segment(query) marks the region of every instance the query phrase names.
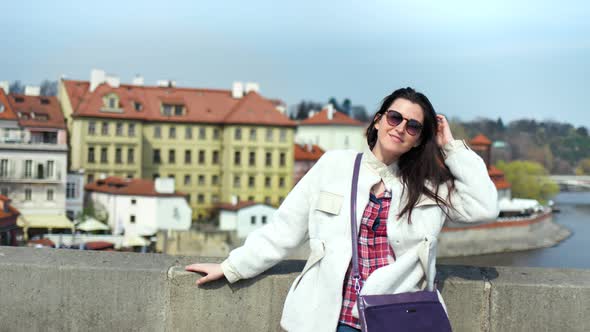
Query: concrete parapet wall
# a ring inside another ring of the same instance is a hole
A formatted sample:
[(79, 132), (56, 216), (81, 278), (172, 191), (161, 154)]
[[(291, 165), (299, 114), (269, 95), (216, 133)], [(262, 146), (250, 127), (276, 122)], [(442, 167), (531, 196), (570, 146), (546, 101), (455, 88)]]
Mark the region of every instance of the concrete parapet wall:
[[(280, 331), (279, 322), (284, 299), (292, 281), (303, 267), (303, 261), (285, 261), (257, 278), (230, 285), (223, 281), (217, 281), (200, 288), (194, 285), (198, 275), (185, 272), (182, 266), (198, 261), (220, 261), (216, 258), (176, 257), (154, 254), (116, 253), (66, 250), (0, 247), (0, 331)], [(447, 305), (454, 331), (590, 331), (590, 270), (569, 270), (526, 268), (483, 268), (452, 266), (439, 266), (439, 286)]]

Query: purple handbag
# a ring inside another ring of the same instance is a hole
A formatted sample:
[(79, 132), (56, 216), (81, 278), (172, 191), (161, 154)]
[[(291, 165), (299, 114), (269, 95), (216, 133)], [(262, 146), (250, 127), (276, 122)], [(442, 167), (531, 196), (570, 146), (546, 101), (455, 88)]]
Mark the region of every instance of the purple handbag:
[(360, 164), (363, 153), (359, 153), (356, 157), (354, 168), (351, 195), (351, 213), (353, 265), (352, 277), (355, 283), (355, 289), (357, 296), (357, 303), (362, 332), (407, 331), (452, 331), (450, 322), (444, 309), (438, 298), (436, 290), (430, 291), (426, 289), (421, 291), (386, 295), (360, 295), (360, 276), (358, 266), (358, 240), (356, 216), (356, 201)]

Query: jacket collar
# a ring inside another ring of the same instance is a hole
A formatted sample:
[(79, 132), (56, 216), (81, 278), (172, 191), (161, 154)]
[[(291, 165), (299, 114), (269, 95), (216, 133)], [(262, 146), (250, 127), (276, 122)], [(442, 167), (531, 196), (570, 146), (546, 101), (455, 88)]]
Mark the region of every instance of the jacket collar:
[(389, 165), (385, 164), (376, 158), (372, 151), (370, 150), (368, 145), (366, 145), (363, 152), (364, 156), (362, 160), (369, 168), (381, 178), (388, 189), (392, 189), (390, 187), (393, 180), (397, 179), (398, 175), (398, 165), (397, 161)]

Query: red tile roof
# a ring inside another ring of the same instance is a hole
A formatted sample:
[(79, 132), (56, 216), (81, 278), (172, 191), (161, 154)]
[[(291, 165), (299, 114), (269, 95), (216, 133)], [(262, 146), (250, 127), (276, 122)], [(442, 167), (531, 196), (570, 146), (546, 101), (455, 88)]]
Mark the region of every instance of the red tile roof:
[(0, 120), (18, 120), (17, 116), (12, 107), (9, 97), (7, 96), (2, 88), (0, 88), (0, 103), (4, 106), (4, 110), (0, 114)]
[(296, 161), (316, 161), (324, 154), (324, 150), (323, 150), (317, 145), (302, 145), (294, 144), (294, 157)]
[(493, 177), (492, 181), (498, 190), (499, 189), (506, 189), (511, 188), (511, 184), (508, 182), (503, 178), (499, 179), (494, 179)]
[[(15, 113), (19, 113), (23, 114), (18, 119), (20, 125), (26, 127), (36, 127), (62, 129), (66, 128), (65, 120), (57, 98), (53, 96), (49, 97), (45, 96), (31, 96), (12, 94), (9, 97)], [(25, 115), (27, 119), (23, 118)]]
[(170, 197), (176, 196), (183, 197), (187, 195), (177, 191), (175, 193), (171, 194), (160, 193), (155, 190), (155, 182), (150, 180), (142, 179), (124, 179), (117, 177), (107, 177), (107, 178), (90, 183), (84, 186), (86, 191), (90, 191), (106, 193), (117, 195), (128, 195), (147, 196)]
[(237, 205), (233, 205), (230, 203), (222, 203), (217, 205), (217, 207), (221, 210), (236, 211), (241, 209), (259, 204), (265, 205), (265, 204), (252, 201), (241, 201), (236, 204)]
[(492, 165), (493, 166), (489, 166), (488, 171), (489, 175), (492, 176), (504, 176), (504, 172)]
[(11, 205), (10, 206), (11, 199), (3, 195), (0, 195), (0, 199), (2, 207), (6, 204), (8, 205), (8, 211), (5, 212), (3, 208), (0, 208), (0, 220), (7, 218), (15, 217), (19, 215), (21, 213), (16, 208)]
[[(296, 123), (277, 110), (273, 100), (265, 98), (255, 92), (251, 92), (239, 99), (233, 98), (230, 90), (199, 89), (125, 85), (121, 85), (117, 88), (112, 87), (105, 83), (98, 86), (93, 93), (89, 91), (89, 82), (83, 81), (63, 80), (66, 90), (74, 111), (73, 116), (86, 117), (100, 117), (143, 120), (148, 121), (162, 121), (196, 123), (237, 124), (252, 124), (295, 127)], [(160, 113), (162, 103), (181, 104), (185, 106), (186, 112), (183, 116), (167, 116)], [(119, 97), (121, 112), (103, 111), (103, 97), (113, 92)], [(140, 102), (142, 107), (141, 111), (137, 111), (134, 106), (134, 102)]]
[(477, 135), (469, 141), (469, 144), (472, 145), (491, 145), (492, 143), (486, 136), (482, 134), (479, 134)]
[(364, 126), (364, 123), (361, 122), (350, 117), (343, 113), (334, 110), (332, 121), (328, 119), (328, 108), (326, 108), (321, 111), (313, 116), (301, 121), (300, 124), (301, 126), (310, 125), (337, 125), (360, 126)]

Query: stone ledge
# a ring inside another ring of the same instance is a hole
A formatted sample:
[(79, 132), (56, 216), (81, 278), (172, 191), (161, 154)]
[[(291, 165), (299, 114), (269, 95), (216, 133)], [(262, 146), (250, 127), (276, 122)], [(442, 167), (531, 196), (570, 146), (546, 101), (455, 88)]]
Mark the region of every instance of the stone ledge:
[[(0, 323), (0, 331), (61, 331), (65, 330), (106, 331), (280, 331), (279, 322), (284, 299), (292, 281), (303, 267), (304, 261), (285, 261), (258, 277), (230, 285), (223, 281), (216, 281), (199, 288), (195, 284), (198, 275), (184, 271), (183, 266), (196, 262), (220, 262), (221, 258), (179, 257), (154, 254), (117, 253), (64, 250), (0, 247)], [(439, 270), (439, 287), (447, 305), (454, 331), (590, 331), (590, 270), (574, 270), (496, 267), (485, 268), (440, 265)]]

